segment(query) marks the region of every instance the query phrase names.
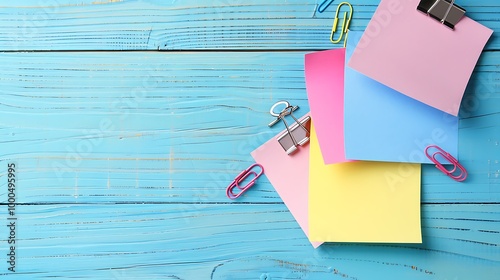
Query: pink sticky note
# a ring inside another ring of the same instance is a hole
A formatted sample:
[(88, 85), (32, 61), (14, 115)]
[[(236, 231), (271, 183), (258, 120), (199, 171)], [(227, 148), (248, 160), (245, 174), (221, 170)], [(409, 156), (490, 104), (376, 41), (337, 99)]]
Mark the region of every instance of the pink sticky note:
[[(263, 166), (265, 171), (264, 175), (267, 177), (280, 196), (283, 201), (306, 235), (308, 236), (309, 223), (308, 220), (308, 191), (309, 149), (309, 145), (301, 146), (297, 152), (290, 156), (286, 153), (276, 139), (276, 137), (274, 137), (255, 150), (250, 153), (255, 161)], [(315, 249), (323, 242), (311, 242)]]
[(467, 17), (461, 19), (452, 31), (438, 21), (417, 10), (418, 0), (382, 0), (373, 17), (369, 23), (348, 65), (359, 72), (397, 91), (447, 113), (457, 116), (462, 98), (473, 70), (482, 51), (493, 31)]
[(305, 75), (307, 94), (311, 112), (311, 116), (314, 122), (321, 151), (325, 164), (331, 164), (335, 163), (346, 162), (344, 147), (344, 80), (345, 48), (310, 53), (305, 55)]

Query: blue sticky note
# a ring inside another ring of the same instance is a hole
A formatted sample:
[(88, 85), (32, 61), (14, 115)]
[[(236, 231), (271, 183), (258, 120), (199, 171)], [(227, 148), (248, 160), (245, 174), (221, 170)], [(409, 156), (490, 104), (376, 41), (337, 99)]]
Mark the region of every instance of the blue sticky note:
[(394, 90), (348, 67), (347, 63), (352, 55), (357, 44), (364, 32), (349, 31), (346, 52), (344, 115), (345, 151), (347, 159), (358, 160), (421, 163), (432, 163), (425, 155), (424, 149), (429, 145), (438, 145), (457, 159), (458, 147), (458, 118), (413, 99)]

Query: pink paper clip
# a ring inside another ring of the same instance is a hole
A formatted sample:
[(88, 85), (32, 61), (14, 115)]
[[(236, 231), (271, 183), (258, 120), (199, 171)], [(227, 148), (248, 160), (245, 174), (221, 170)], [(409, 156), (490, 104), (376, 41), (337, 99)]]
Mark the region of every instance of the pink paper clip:
[[(240, 196), (251, 187), (253, 186), (257, 178), (263, 174), (264, 172), (263, 166), (257, 163), (255, 163), (245, 170), (240, 173), (226, 189), (226, 193), (227, 197), (231, 199), (235, 199), (239, 197)], [(245, 186), (240, 186), (239, 184), (245, 180), (250, 175), (256, 176), (248, 182)], [(258, 173), (257, 173), (251, 169), (253, 169), (258, 166), (262, 170)], [(240, 190), (236, 193), (234, 191), (236, 187)]]
[[(433, 162), (435, 163), (436, 168), (451, 178), (459, 182), (464, 181), (467, 177), (468, 174), (465, 168), (451, 155), (439, 147), (435, 145), (431, 145), (426, 147), (425, 152), (426, 156)], [(453, 168), (449, 170), (442, 165), (435, 157), (439, 155), (453, 165)], [(431, 147), (437, 150), (437, 151), (431, 155), (430, 155), (428, 151)]]

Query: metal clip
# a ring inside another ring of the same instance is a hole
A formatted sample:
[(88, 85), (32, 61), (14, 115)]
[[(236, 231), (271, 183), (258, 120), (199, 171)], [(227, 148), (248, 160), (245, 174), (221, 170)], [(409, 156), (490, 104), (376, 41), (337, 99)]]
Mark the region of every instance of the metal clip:
[[(465, 168), (451, 155), (439, 147), (435, 145), (431, 145), (426, 147), (425, 152), (426, 156), (435, 164), (436, 168), (448, 176), (456, 181), (460, 182), (466, 179), (468, 174)], [(453, 165), (453, 169), (449, 170), (442, 165), (436, 158), (438, 155), (448, 161), (448, 163)], [(438, 150), (430, 156), (428, 150), (432, 148)]]
[(455, 26), (465, 14), (466, 10), (458, 5), (454, 4), (455, 0), (421, 0), (416, 9), (420, 11), (439, 21), (443, 24), (452, 29), (454, 29)]
[(323, 13), (331, 4), (334, 0), (324, 0), (319, 6), (317, 9), (317, 10), (319, 13)]
[[(345, 33), (346, 34), (347, 34), (351, 19), (352, 19), (353, 12), (353, 8), (351, 4), (347, 2), (343, 2), (338, 5), (335, 16), (334, 20), (330, 37), (330, 41), (335, 44), (340, 42)], [(348, 5), (350, 9), (350, 12), (348, 17), (348, 12), (344, 12), (344, 14), (342, 26), (342, 30), (340, 31), (340, 35), (338, 39), (334, 40), (334, 36), (335, 32), (337, 32), (338, 21), (339, 21), (338, 15), (342, 5)], [(345, 46), (345, 41), (344, 43), (344, 48)]]
[[(277, 123), (281, 120), (284, 122), (286, 128), (285, 132), (278, 136), (277, 140), (283, 148), (287, 153), (289, 155), (294, 153), (297, 149), (299, 145), (304, 145), (309, 142), (310, 128), (310, 124), (311, 118), (308, 116), (299, 121), (292, 113), (300, 107), (296, 106), (291, 106), (289, 102), (285, 101), (279, 101), (272, 106), (269, 113), (277, 118), (268, 125), (270, 127)], [(295, 122), (293, 125), (289, 126), (285, 119), (288, 114), (293, 118)], [(274, 112), (275, 108), (280, 105), (285, 105), (285, 108), (279, 113)]]
[[(256, 179), (259, 177), (264, 173), (264, 169), (262, 165), (255, 163), (245, 170), (240, 173), (226, 189), (226, 193), (227, 197), (231, 199), (235, 199), (239, 197), (246, 191), (255, 184)], [(256, 176), (249, 181), (245, 186), (240, 186), (239, 184), (245, 180), (250, 175)], [(261, 171), (258, 173), (252, 170), (256, 167), (260, 167)], [(236, 193), (234, 191), (236, 187), (240, 190)]]

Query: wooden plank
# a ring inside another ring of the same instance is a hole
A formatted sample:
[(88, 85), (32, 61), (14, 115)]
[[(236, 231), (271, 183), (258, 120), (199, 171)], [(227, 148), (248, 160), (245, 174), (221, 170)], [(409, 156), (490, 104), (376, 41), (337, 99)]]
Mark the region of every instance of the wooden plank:
[[(325, 244), (315, 251), (283, 204), (257, 205), (232, 205), (160, 204), (155, 205), (125, 204), (59, 205), (18, 205), (16, 209), (16, 276), (20, 278), (76, 277), (99, 279), (142, 279), (154, 277), (165, 279), (279, 279), (339, 279), (380, 279), (386, 277), (393, 279), (458, 279), (496, 279), (500, 270), (500, 216), (500, 205), (428, 205), (423, 207), (422, 216), (424, 243), (420, 245), (394, 244), (390, 245), (362, 244)], [(1, 236), (8, 236), (8, 229), (4, 225), (0, 229)], [(2, 262), (2, 274), (7, 264)], [(6, 222), (2, 211), (2, 221)]]
[[(18, 179), (16, 212), (16, 274), (8, 273), (6, 261), (0, 269), (0, 275), (8, 279), (45, 278), (49, 277), (107, 279), (477, 279), (497, 279), (500, 272), (500, 183), (499, 144), (500, 108), (498, 67), (500, 60), (498, 36), (491, 39), (469, 84), (460, 114), (460, 160), (471, 173), (466, 183), (455, 183), (429, 165), (423, 167), (422, 206), (423, 244), (328, 244), (314, 250), (267, 180), (263, 178), (246, 196), (234, 203), (224, 197), (225, 186), (240, 170), (252, 163), (249, 152), (266, 141), (282, 128), (267, 129), (269, 105), (284, 98), (301, 106), (300, 114), (308, 110), (303, 77), (303, 57), (305, 51), (332, 48), (328, 41), (334, 6), (325, 13), (312, 16), (317, 1), (294, 0), (265, 1), (261, 0), (163, 1), (25, 0), (20, 2), (1, 1), (0, 50), (259, 50), (255, 52), (85, 52), (1, 53), (0, 130), (0, 220), (5, 222), (0, 228), (1, 244), (6, 245), (8, 236), (7, 163), (15, 162)], [(498, 2), (461, 0), (469, 16), (499, 32)], [(376, 0), (353, 0), (356, 12), (351, 29), (362, 30), (378, 4)], [(2, 246), (2, 255), (10, 249)]]
[[(139, 52), (110, 53), (106, 52), (50, 52), (46, 53), (2, 53), (0, 57), (4, 64), (0, 72), (2, 82), (0, 124), (1, 153), (0, 188), (6, 189), (6, 164), (12, 162), (18, 165), (18, 203), (159, 202), (228, 202), (223, 191), (235, 175), (253, 162), (249, 153), (276, 134), (283, 126), (268, 128), (270, 105), (279, 100), (286, 99), (302, 108), (296, 114), (301, 115), (308, 111), (303, 74), (303, 52), (210, 52), (206, 53), (190, 52), (167, 53)], [(470, 178), (464, 183), (457, 183), (443, 175), (429, 164), (423, 168), (423, 202), (499, 202), (500, 196), (498, 186), (500, 151), (498, 130), (500, 125), (500, 99), (495, 92), (499, 86), (499, 75), (492, 71), (500, 59), (500, 53), (488, 51), (483, 56), (466, 93), (476, 106), (464, 106), (460, 129), (460, 160), (470, 172)], [(235, 202), (282, 202), (266, 178), (261, 180), (245, 197)], [(1, 191), (0, 200), (6, 201), (7, 192)]]
[[(268, 1), (262, 0), (213, 0), (201, 2), (193, 0), (177, 1), (163, 1), (159, 0), (143, 1), (100, 1), (86, 0), (77, 2), (64, 0), (31, 0), (22, 2), (1, 1), (2, 11), (0, 15), (0, 50), (172, 50), (271, 49), (276, 50), (285, 49), (304, 50), (333, 48), (329, 38), (336, 6), (336, 2), (325, 13), (314, 13), (316, 6), (321, 1), (291, 0)], [(467, 9), (467, 15), (497, 32), (500, 31), (500, 23), (497, 16), (500, 10), (496, 0), (461, 0), (460, 5)], [(350, 30), (364, 30), (379, 2), (378, 0), (352, 0), (355, 11)], [(500, 39), (495, 35), (486, 46), (488, 50), (500, 50)]]

